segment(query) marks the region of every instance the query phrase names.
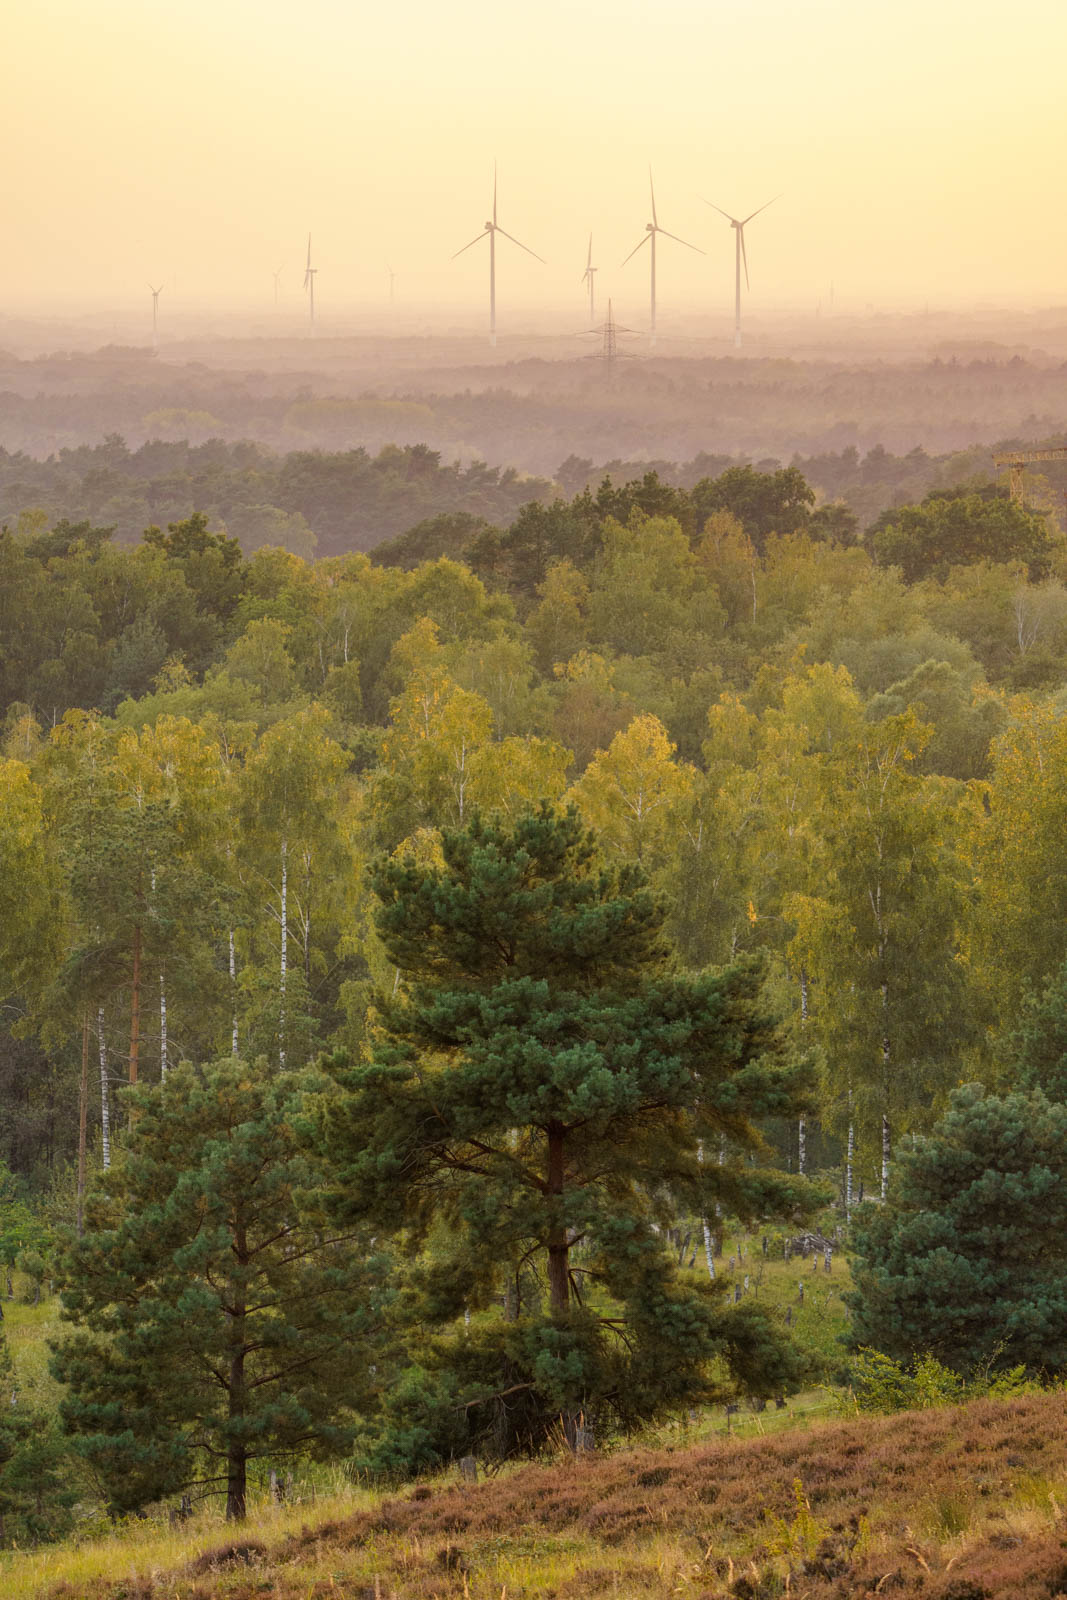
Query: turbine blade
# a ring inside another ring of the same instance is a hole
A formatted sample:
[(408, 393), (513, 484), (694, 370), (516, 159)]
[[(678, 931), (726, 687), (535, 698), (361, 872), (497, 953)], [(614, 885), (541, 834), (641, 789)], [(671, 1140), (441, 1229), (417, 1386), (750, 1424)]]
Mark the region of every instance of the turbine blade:
[(309, 231), (308, 239), (307, 256), (307, 269), (310, 269), (311, 261), (311, 235)]
[(620, 265), (625, 265), (637, 252), (645, 243), (648, 243), (652, 236), (646, 232), (639, 242), (623, 261)]
[(590, 233), (589, 240), (587, 263), (587, 273), (592, 263), (592, 233)]
[(495, 226), (497, 222), (497, 163), (494, 159), (494, 174), (493, 197), (493, 221)]
[(745, 245), (744, 227), (742, 224), (739, 230), (742, 256), (745, 273), (746, 289), (750, 288), (749, 274), (747, 263), (747, 253)]
[(482, 239), (486, 237), (486, 229), (479, 233), (479, 234), (460, 250), (454, 253), (451, 259), (455, 259)]
[(496, 231), (504, 237), (508, 239), (543, 264), (546, 264), (543, 258), (501, 228), (497, 227)]
[(653, 180), (651, 164), (649, 168), (650, 190), (653, 224), (658, 227)]
[(721, 215), (733, 224), (737, 220), (712, 202), (708, 201), (702, 197), (700, 197), (710, 208), (715, 210)]
[(657, 231), (664, 236), (682, 244), (698, 253), (705, 254), (703, 250), (697, 247), (661, 228), (657, 228)]
[(773, 198), (743, 220), (742, 227), (746, 225), (750, 221), (757, 215), (774, 203), (779, 198), (781, 198), (781, 193)]

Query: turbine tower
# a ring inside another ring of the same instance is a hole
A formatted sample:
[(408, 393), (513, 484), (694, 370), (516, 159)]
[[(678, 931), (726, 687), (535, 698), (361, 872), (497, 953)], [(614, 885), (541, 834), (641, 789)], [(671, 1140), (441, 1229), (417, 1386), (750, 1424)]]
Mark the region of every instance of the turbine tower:
[(645, 235), (624, 260), (622, 264), (626, 264), (646, 242), (650, 244), (650, 305), (651, 309), (650, 328), (650, 344), (654, 346), (656, 342), (656, 243), (657, 235), (661, 234), (701, 254), (705, 252), (663, 229), (658, 223), (651, 166), (649, 170), (652, 221), (646, 224)]
[(736, 219), (711, 202), (704, 201), (728, 220), (735, 231), (735, 324), (734, 345), (739, 348), (742, 342), (741, 333), (741, 278), (742, 260), (744, 264), (746, 290), (749, 286), (749, 279), (744, 238), (744, 229), (753, 218), (771, 205), (780, 196), (776, 196), (742, 220)]
[(460, 250), (454, 253), (452, 260), (456, 258), (488, 235), (490, 250), (490, 345), (496, 347), (496, 290), (495, 273), (496, 251), (496, 237), (498, 233), (544, 264), (544, 260), (538, 255), (499, 226), (497, 219), (497, 170), (494, 162), (494, 177), (492, 219), (485, 222), (483, 231)]
[(581, 281), (584, 284), (588, 283), (589, 301), (589, 313), (591, 322), (595, 321), (595, 275), (599, 269), (592, 265), (592, 233), (590, 233), (588, 250), (587, 265)]
[(149, 282), (148, 286), (152, 295), (152, 343), (153, 353), (158, 353), (158, 301), (163, 285), (155, 288)]
[(315, 324), (315, 276), (318, 269), (313, 268), (311, 264), (311, 235), (309, 231), (307, 253), (307, 260), (304, 283), (304, 288), (309, 294), (309, 335), (314, 338)]

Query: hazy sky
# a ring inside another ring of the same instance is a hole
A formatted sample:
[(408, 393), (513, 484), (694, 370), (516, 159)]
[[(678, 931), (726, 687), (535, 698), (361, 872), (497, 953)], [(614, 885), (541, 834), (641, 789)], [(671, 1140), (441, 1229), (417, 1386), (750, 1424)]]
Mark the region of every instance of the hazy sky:
[(648, 218), (647, 164), (654, 166), (661, 224), (709, 252), (705, 259), (665, 241), (660, 260), (660, 306), (729, 307), (733, 291), (733, 234), (699, 195), (743, 216), (780, 190), (783, 196), (748, 233), (753, 308), (816, 305), (834, 280), (839, 306), (976, 300), (1067, 304), (1067, 218), (1065, 212), (1067, 5), (1057, 0), (763, 0), (450, 0), (11, 0), (3, 30), (5, 69), (0, 108), (4, 245), (0, 258), (0, 305), (131, 303), (162, 278), (179, 300), (269, 306), (279, 265), (285, 305), (298, 309), (307, 229), (314, 233), (320, 311), (388, 303), (387, 262), (397, 270), (400, 303), (472, 306), (486, 297), (486, 247), (449, 261), (488, 216), (494, 155), (500, 163), (500, 224), (547, 258), (546, 268), (500, 243), (501, 324), (508, 307), (571, 304), (581, 325), (580, 278), (591, 228), (602, 290), (636, 317), (647, 302), (647, 250), (622, 269)]

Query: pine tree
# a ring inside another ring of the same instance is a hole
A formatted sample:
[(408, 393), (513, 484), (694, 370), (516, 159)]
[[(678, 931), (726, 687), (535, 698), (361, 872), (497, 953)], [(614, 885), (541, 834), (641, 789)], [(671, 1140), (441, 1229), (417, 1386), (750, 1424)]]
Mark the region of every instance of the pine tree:
[(55, 1348), (54, 1372), (69, 1386), (61, 1408), (65, 1423), (107, 1486), (113, 1509), (129, 1509), (190, 1484), (225, 1485), (227, 1517), (240, 1520), (245, 1515), (248, 1464), (258, 1458), (341, 1448), (348, 1434), (347, 1408), (358, 1404), (370, 1381), (367, 1342), (377, 1328), (380, 1296), (377, 1266), (349, 1231), (331, 1232), (298, 1208), (297, 1193), (313, 1186), (316, 1174), (298, 1131), (309, 1078), (231, 1059), (200, 1069), (182, 1064), (161, 1084), (127, 1091), (136, 1113), (127, 1151), (89, 1193), (84, 1236), (68, 1243), (63, 1310), (79, 1329)]
[[(779, 1392), (796, 1374), (796, 1363), (771, 1322), (750, 1303), (728, 1312), (718, 1285), (683, 1281), (664, 1245), (665, 1226), (682, 1211), (705, 1216), (717, 1205), (746, 1220), (797, 1213), (811, 1197), (805, 1183), (763, 1167), (756, 1124), (764, 1116), (795, 1114), (803, 1100), (805, 1069), (783, 1061), (774, 1027), (760, 1007), (758, 970), (751, 965), (690, 979), (673, 971), (661, 931), (665, 910), (637, 866), (606, 864), (576, 813), (543, 806), (512, 821), (476, 819), (442, 836), (443, 863), (391, 857), (372, 868), (380, 937), (398, 976), (394, 993), (379, 998), (377, 1047), (366, 1063), (333, 1063), (344, 1092), (323, 1116), (336, 1213), (407, 1231), (413, 1246), (436, 1241), (448, 1248), (419, 1273), (418, 1315), (426, 1328), (442, 1328), (466, 1310), (503, 1304), (505, 1317), (462, 1333), (443, 1358), (473, 1427), (479, 1406), (495, 1407), (504, 1447), (539, 1443), (550, 1424), (594, 1413), (626, 1423), (714, 1395), (711, 1359), (722, 1355), (736, 1383), (751, 1393)], [(729, 1152), (723, 1164), (700, 1162), (701, 1141)]]
[(916, 1138), (899, 1156), (887, 1206), (862, 1206), (853, 1229), (852, 1342), (906, 1361), (926, 1351), (963, 1375), (1024, 1364), (1033, 1372), (1063, 1373), (1067, 1367), (1067, 1108), (1036, 1091), (996, 1097), (973, 1083), (954, 1092), (949, 1111), (928, 1137)]

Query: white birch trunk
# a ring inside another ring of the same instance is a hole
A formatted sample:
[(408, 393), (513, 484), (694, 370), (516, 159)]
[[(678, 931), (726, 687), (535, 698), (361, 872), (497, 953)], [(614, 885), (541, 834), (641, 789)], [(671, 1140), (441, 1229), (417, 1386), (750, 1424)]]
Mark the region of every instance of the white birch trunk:
[(890, 1120), (887, 1113), (883, 1113), (882, 1120), (882, 1158), (881, 1181), (881, 1198), (884, 1203), (887, 1197), (891, 1157), (891, 1139)]
[(854, 1126), (850, 1119), (848, 1127), (847, 1142), (846, 1171), (845, 1202), (846, 1221), (850, 1220), (853, 1203), (853, 1170), (855, 1141), (854, 1136)]
[(105, 1171), (110, 1167), (110, 1115), (106, 1041), (104, 1031), (104, 1014), (102, 1006), (97, 1014), (99, 1057), (101, 1089), (102, 1160)]
[[(714, 1253), (713, 1240), (706, 1214), (702, 1214), (701, 1221), (707, 1267), (710, 1279), (715, 1280)], [(704, 1159), (703, 1141), (698, 1141), (698, 1161), (702, 1166)]]
[(160, 987), (160, 1037), (161, 1081), (165, 1081), (168, 1068), (167, 1004), (166, 995), (165, 974), (161, 970), (159, 979)]
[[(798, 1121), (798, 1173), (803, 1176), (806, 1171), (806, 1121), (802, 1116)], [(808, 1018), (808, 981), (806, 969), (802, 966), (800, 970), (801, 1022), (802, 1028), (806, 1025)]]
[(237, 1005), (237, 987), (235, 945), (234, 931), (231, 927), (228, 931), (229, 959), (229, 970), (232, 1018), (232, 1031), (231, 1052), (233, 1056), (237, 1056), (239, 1052), (239, 1039)]

